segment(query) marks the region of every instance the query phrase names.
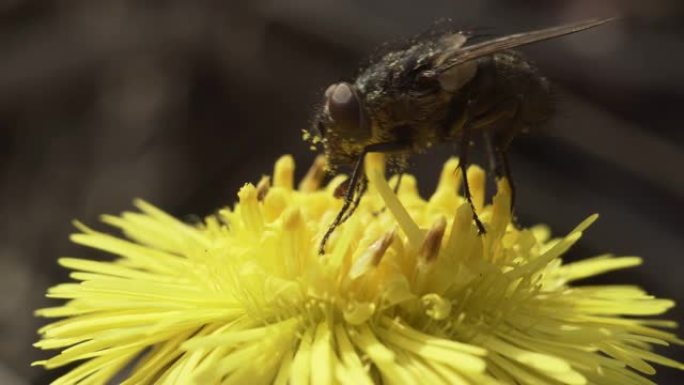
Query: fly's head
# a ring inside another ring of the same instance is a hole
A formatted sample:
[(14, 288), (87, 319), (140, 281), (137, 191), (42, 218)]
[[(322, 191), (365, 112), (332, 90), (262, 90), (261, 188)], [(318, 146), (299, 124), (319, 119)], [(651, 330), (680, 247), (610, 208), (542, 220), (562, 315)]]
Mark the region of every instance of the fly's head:
[(304, 135), (306, 140), (315, 145), (322, 145), (330, 168), (334, 170), (337, 166), (352, 164), (365, 147), (372, 141), (371, 121), (366, 108), (363, 96), (354, 84), (346, 82), (339, 82), (331, 85), (325, 91), (323, 104), (319, 108), (314, 118), (312, 130)]

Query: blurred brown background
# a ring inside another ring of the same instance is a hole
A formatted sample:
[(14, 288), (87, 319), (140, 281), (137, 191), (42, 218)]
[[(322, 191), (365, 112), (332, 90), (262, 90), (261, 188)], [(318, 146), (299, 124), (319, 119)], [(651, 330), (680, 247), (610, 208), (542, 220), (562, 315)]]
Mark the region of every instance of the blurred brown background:
[[(272, 163), (282, 152), (295, 154), (301, 173), (314, 156), (299, 138), (327, 84), (353, 75), (363, 59), (385, 41), (397, 42), (429, 28), (437, 19), (452, 18), (455, 26), (480, 27), (492, 34), (529, 30), (600, 15), (620, 13), (631, 17), (623, 22), (525, 49), (558, 87), (559, 116), (545, 131), (516, 140), (510, 157), (519, 188), (518, 212), (522, 223), (548, 222), (558, 234), (567, 231), (593, 211), (603, 215), (571, 253), (573, 259), (607, 251), (644, 256), (644, 267), (614, 274), (593, 282), (639, 283), (656, 295), (684, 301), (683, 265), (684, 235), (684, 132), (682, 126), (684, 99), (684, 7), (681, 0), (567, 0), (436, 0), (417, 2), (406, 0), (176, 1), (0, 0), (0, 289), (0, 384), (47, 384), (54, 375), (28, 366), (43, 354), (31, 348), (36, 329), (43, 321), (32, 318), (32, 310), (50, 303), (42, 298), (47, 287), (67, 278), (56, 265), (57, 256), (92, 256), (90, 252), (67, 243), (73, 217), (95, 225), (99, 213), (116, 213), (129, 208), (133, 197), (142, 197), (179, 216), (203, 215), (232, 202), (240, 185), (270, 171)], [(448, 146), (416, 159), (413, 170), (433, 179), (451, 150)], [(682, 373), (659, 368), (659, 384), (679, 384)], [(684, 306), (669, 313), (670, 319), (684, 320)], [(682, 348), (668, 351), (682, 361)]]

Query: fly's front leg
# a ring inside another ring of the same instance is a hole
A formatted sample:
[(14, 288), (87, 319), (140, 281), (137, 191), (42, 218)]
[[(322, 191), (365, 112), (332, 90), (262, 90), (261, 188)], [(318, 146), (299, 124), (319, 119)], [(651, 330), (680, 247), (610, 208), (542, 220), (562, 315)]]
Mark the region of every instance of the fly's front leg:
[(350, 218), (358, 207), (361, 199), (367, 190), (368, 186), (368, 181), (366, 177), (363, 177), (358, 184), (358, 191), (354, 200), (351, 206), (347, 211), (346, 215), (342, 218), (341, 223), (343, 223)]
[[(408, 146), (402, 142), (390, 142), (386, 143), (381, 143), (370, 145), (364, 148), (357, 158), (344, 198), (344, 203), (333, 222), (327, 230), (322, 239), (319, 248), (319, 255), (325, 254), (325, 247), (329, 238), (337, 227), (346, 221), (357, 208), (361, 198), (367, 187), (366, 177), (363, 174), (363, 166), (366, 154), (370, 152), (386, 152), (399, 151), (404, 149)], [(357, 191), (358, 195), (355, 198)]]
[(319, 255), (325, 254), (325, 247), (329, 237), (330, 237), (336, 228), (346, 219), (345, 215), (351, 206), (354, 200), (354, 195), (357, 189), (357, 183), (359, 183), (359, 179), (362, 172), (364, 160), (367, 153), (364, 149), (358, 157), (355, 164), (347, 189), (344, 199), (344, 202), (341, 208), (333, 222), (328, 228), (321, 241), (319, 248)]

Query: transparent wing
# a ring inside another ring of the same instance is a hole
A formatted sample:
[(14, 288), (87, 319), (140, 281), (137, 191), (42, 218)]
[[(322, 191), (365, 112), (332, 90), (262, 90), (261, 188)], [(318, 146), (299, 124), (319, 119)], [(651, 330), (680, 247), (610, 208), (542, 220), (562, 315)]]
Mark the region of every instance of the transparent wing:
[(614, 18), (592, 19), (579, 22), (535, 31), (513, 34), (489, 40), (460, 48), (451, 52), (448, 58), (444, 58), (437, 68), (435, 72), (441, 72), (458, 65), (480, 57), (490, 55), (499, 51), (571, 34), (599, 26), (616, 19)]

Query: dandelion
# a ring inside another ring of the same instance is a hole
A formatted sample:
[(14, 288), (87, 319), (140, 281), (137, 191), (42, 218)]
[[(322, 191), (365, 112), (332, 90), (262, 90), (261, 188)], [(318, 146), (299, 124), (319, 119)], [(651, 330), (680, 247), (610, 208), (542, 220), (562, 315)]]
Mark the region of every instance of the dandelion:
[(640, 257), (603, 255), (564, 265), (560, 258), (598, 217), (593, 214), (565, 236), (552, 239), (547, 227), (516, 228), (510, 221), (510, 191), (505, 180), (499, 182), (491, 205), (484, 205), (484, 172), (475, 165), (467, 171), (476, 208), (488, 231), (478, 236), (470, 206), (456, 193), (460, 183), (456, 158), (445, 163), (436, 191), (427, 201), (418, 196), (415, 177), (405, 175), (398, 195), (393, 193), (377, 158), (366, 165), (370, 186), (354, 215), (332, 235), (325, 255), (318, 255), (318, 242), (341, 206), (332, 193), (344, 178), (337, 177), (321, 189), (322, 167), (319, 160), (295, 190), (292, 157), (285, 156), (276, 163), (271, 186), (267, 177), (256, 186), (248, 183), (238, 192), (239, 202), (205, 219), (201, 225), (187, 225), (144, 201), (135, 201), (139, 211), (102, 217), (103, 222), (123, 231), (125, 239), (79, 225), (72, 242), (117, 256), (110, 262), (61, 257), (59, 263), (72, 271), (73, 282), (51, 287), (47, 296), (66, 301), (60, 306), (36, 311), (39, 316), (60, 319), (40, 329), (39, 348), (61, 350), (55, 357), (34, 363), (49, 369), (79, 363), (53, 384), (107, 384), (116, 374), (125, 378), (122, 384), (475, 384), (624, 384), (652, 384), (645, 376), (655, 373), (652, 363), (683, 369), (684, 365), (653, 352), (652, 346), (684, 343), (666, 329), (675, 327), (675, 323), (646, 317), (661, 314), (674, 305), (672, 301), (654, 298), (633, 285), (577, 286), (575, 280), (641, 264)]

